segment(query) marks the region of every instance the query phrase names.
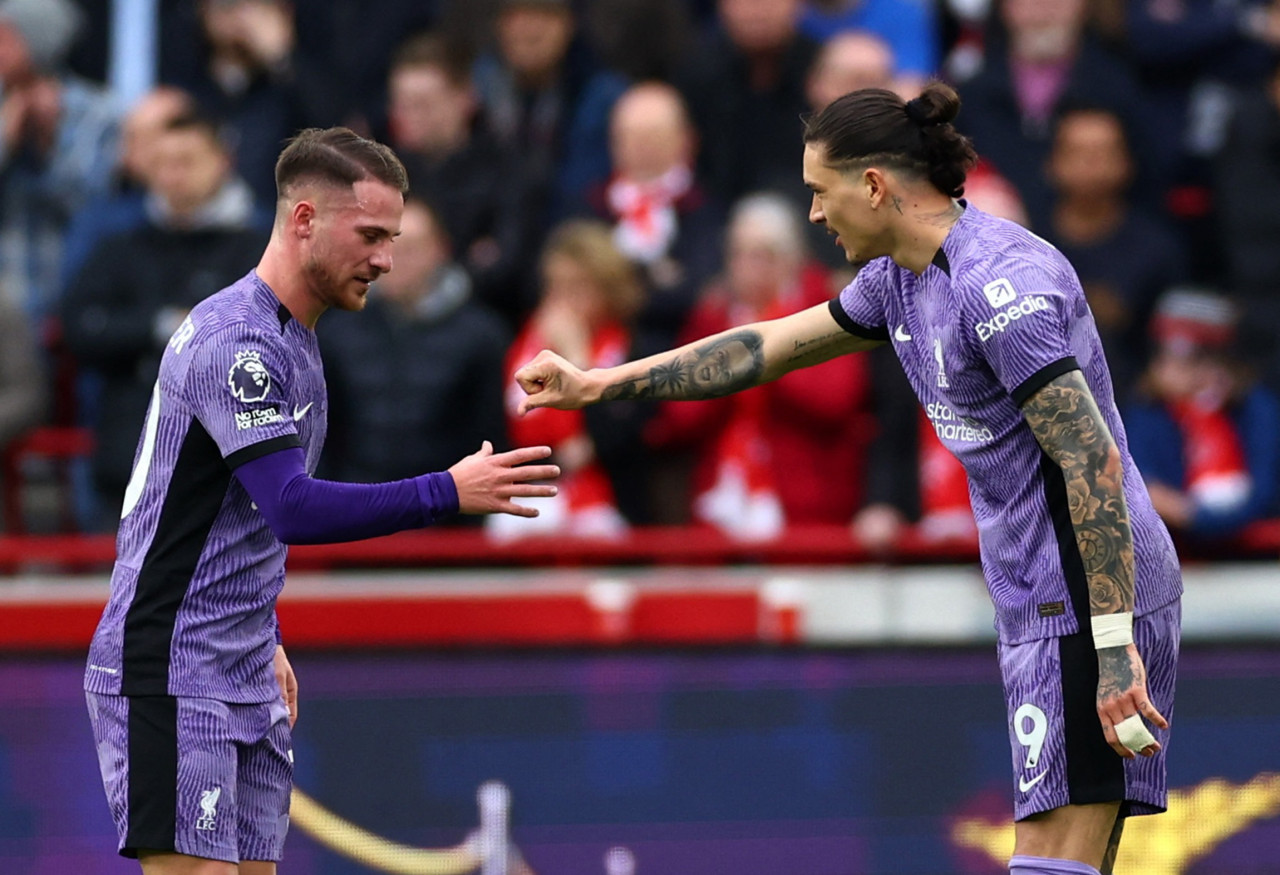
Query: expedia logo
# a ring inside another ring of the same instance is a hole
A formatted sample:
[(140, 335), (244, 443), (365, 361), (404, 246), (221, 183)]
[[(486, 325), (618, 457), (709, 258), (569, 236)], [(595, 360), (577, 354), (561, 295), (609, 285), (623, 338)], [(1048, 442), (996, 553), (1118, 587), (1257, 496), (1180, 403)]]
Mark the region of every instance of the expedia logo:
[(979, 341), (983, 343), (998, 333), (1002, 332), (1012, 323), (1026, 316), (1038, 311), (1050, 310), (1050, 304), (1045, 296), (1036, 296), (1023, 299), (1017, 303), (998, 313), (990, 319), (974, 325)]

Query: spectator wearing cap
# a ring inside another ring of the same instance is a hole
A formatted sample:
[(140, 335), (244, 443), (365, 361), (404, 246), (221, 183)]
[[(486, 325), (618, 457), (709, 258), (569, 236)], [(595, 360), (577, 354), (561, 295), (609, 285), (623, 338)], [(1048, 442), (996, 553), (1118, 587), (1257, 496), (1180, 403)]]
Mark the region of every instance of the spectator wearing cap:
[(1173, 530), (1201, 538), (1231, 537), (1252, 521), (1276, 514), (1280, 482), (1280, 399), (1258, 384), (1235, 354), (1237, 315), (1234, 304), (1218, 295), (1199, 290), (1178, 289), (1161, 298), (1151, 325), (1156, 349), (1141, 382), (1137, 399), (1124, 413), (1130, 449), (1149, 490), (1156, 509)]
[(70, 219), (90, 199), (111, 187), (118, 134), (118, 112), (114, 101), (106, 90), (68, 73), (65, 62), (82, 21), (81, 11), (71, 0), (0, 0), (0, 160), (0, 293), (26, 313), (38, 327), (55, 308), (61, 285), (63, 238)]

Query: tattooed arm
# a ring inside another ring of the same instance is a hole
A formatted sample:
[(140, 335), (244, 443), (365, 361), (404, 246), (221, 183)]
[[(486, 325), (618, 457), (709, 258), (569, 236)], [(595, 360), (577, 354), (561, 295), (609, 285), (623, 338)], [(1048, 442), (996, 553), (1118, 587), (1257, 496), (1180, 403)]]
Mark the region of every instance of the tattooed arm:
[(773, 380), (793, 370), (827, 361), (841, 354), (868, 349), (880, 344), (848, 333), (835, 321), (825, 303), (776, 320), (754, 323), (722, 332), (671, 351), (607, 369), (581, 370), (554, 353), (545, 350), (518, 371), (515, 378), (528, 395), (522, 401), (519, 413), (538, 407), (573, 409), (606, 400), (699, 400), (720, 397)]
[[(1023, 414), (1044, 451), (1061, 468), (1066, 486), (1071, 518), (1088, 585), (1091, 616), (1132, 613), (1134, 606), (1134, 547), (1122, 480), (1122, 458), (1082, 373), (1075, 369), (1050, 381), (1023, 404)], [(1138, 712), (1162, 728), (1168, 725), (1147, 698), (1145, 668), (1135, 644), (1099, 648), (1098, 712), (1108, 742), (1125, 758), (1134, 754), (1118, 741), (1113, 726)], [(1160, 749), (1154, 742), (1140, 751), (1149, 756)]]

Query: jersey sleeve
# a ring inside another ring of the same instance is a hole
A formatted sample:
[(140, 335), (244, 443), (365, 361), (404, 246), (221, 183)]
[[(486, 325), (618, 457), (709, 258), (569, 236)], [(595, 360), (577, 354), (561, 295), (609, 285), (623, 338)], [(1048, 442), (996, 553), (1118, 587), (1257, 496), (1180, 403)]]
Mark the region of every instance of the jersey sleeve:
[(283, 339), (247, 325), (235, 325), (191, 345), (189, 352), (193, 356), (185, 375), (184, 394), (197, 419), (214, 441), (227, 464), (233, 469), (244, 463), (279, 450), (301, 446), (299, 434), (287, 407), (288, 389), (292, 368)]
[(1037, 391), (1054, 378), (1080, 367), (1072, 343), (1072, 326), (1088, 310), (1081, 292), (1055, 269), (1023, 263), (1006, 263), (998, 276), (985, 282), (965, 298), (966, 329), (974, 334), (971, 340), (1016, 404), (1020, 406)]
[(864, 265), (852, 282), (841, 291), (840, 295), (830, 301), (829, 308), (835, 321), (849, 333), (866, 339), (887, 342), (889, 338), (885, 308), (885, 286), (888, 281), (889, 258), (881, 258)]

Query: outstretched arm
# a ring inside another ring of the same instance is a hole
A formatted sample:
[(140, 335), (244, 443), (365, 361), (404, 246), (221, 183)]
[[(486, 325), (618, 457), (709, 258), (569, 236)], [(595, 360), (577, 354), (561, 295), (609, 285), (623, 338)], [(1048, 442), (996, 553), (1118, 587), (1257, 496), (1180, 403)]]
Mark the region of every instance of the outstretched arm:
[(826, 305), (819, 305), (789, 316), (734, 328), (669, 351), (607, 369), (582, 370), (546, 349), (516, 373), (516, 379), (528, 396), (521, 403), (519, 414), (541, 407), (575, 409), (601, 401), (622, 400), (701, 400), (720, 397), (776, 379), (792, 370), (825, 362), (841, 354), (873, 348), (881, 343), (850, 334), (837, 323)]
[(1108, 743), (1128, 759), (1136, 752), (1151, 756), (1161, 748), (1143, 727), (1144, 737), (1129, 734), (1128, 727), (1137, 727), (1138, 722), (1128, 723), (1117, 732), (1116, 726), (1140, 714), (1162, 729), (1168, 724), (1147, 698), (1145, 666), (1131, 638), (1134, 601), (1134, 550), (1128, 510), (1122, 486), (1122, 458), (1081, 371), (1076, 369), (1051, 380), (1025, 402), (1021, 410), (1042, 448), (1061, 467), (1066, 484), (1071, 517), (1088, 584), (1093, 631), (1099, 659), (1098, 711)]

